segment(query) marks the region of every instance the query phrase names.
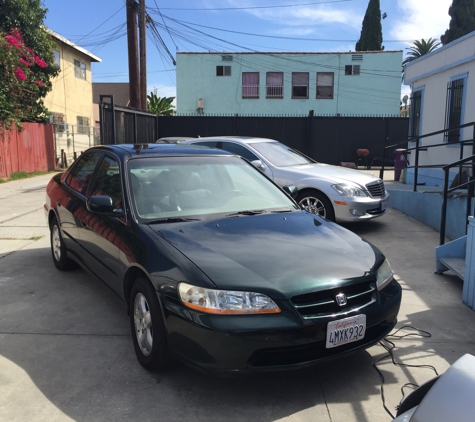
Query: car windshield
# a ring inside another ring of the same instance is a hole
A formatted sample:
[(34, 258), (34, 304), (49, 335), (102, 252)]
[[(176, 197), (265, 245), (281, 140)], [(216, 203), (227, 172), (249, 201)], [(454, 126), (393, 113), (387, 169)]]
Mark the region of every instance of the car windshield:
[(277, 142), (259, 142), (257, 143), (251, 143), (252, 147), (260, 153), (270, 162), (276, 167), (280, 167), (309, 164), (317, 162), (297, 151), (281, 143)]
[(129, 185), (132, 192), (132, 200), (139, 218), (152, 221), (185, 221), (209, 218), (216, 214), (224, 214), (231, 217), (251, 215), (258, 213), (290, 211), (298, 208), (291, 199), (257, 170), (240, 158), (233, 156), (195, 156), (191, 157), (143, 157), (130, 160), (128, 166)]

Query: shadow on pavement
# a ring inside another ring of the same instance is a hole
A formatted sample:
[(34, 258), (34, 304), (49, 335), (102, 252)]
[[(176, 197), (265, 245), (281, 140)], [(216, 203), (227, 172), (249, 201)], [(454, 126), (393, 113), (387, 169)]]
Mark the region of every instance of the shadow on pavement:
[[(356, 420), (361, 421), (386, 420), (379, 398), (379, 377), (371, 366), (374, 356), (384, 352), (379, 346), (336, 360), (305, 370), (228, 378), (219, 378), (193, 370), (178, 363), (162, 374), (151, 374), (142, 369), (135, 358), (125, 307), (109, 290), (80, 269), (65, 273), (57, 271), (52, 264), (49, 247), (15, 252), (2, 260), (0, 270), (0, 360), (1, 372), (0, 383), (6, 392), (0, 400), (0, 407), (17, 420), (54, 420), (51, 412), (58, 412), (57, 421), (67, 417), (79, 421), (104, 420), (203, 420), (210, 421), (235, 420), (272, 421), (292, 416), (299, 420)], [(372, 396), (377, 399), (370, 418), (365, 404)], [(388, 372), (387, 383), (398, 383)]]

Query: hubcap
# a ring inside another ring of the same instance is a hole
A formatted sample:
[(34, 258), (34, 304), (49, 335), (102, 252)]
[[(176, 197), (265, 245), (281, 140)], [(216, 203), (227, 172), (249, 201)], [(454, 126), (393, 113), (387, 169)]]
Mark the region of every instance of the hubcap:
[(316, 214), (324, 218), (326, 217), (326, 210), (324, 204), (318, 198), (312, 197), (304, 197), (299, 203), (299, 205), (303, 206), (306, 211)]
[(52, 250), (56, 261), (60, 261), (61, 257), (61, 239), (58, 226), (54, 225), (52, 229)]
[(134, 319), (135, 331), (138, 344), (142, 352), (145, 356), (149, 356), (152, 350), (153, 342), (153, 330), (150, 309), (144, 294), (138, 293), (135, 298), (134, 303)]

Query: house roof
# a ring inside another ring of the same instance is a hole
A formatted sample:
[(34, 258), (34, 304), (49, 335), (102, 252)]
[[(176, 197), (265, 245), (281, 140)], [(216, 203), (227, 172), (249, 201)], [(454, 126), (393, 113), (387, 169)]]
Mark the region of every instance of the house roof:
[(129, 106), (130, 102), (129, 89), (129, 83), (116, 83), (104, 82), (106, 83), (92, 82), (93, 94), (93, 104), (100, 104), (100, 95), (114, 95), (114, 105)]
[(68, 45), (87, 56), (91, 59), (91, 62), (102, 62), (102, 59), (87, 50), (64, 37), (57, 33), (46, 27), (45, 28), (46, 32), (50, 34), (53, 37)]

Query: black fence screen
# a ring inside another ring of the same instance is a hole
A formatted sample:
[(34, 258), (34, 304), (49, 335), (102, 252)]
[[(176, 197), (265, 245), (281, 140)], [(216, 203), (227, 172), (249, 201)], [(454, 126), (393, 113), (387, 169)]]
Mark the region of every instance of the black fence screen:
[[(365, 159), (364, 165), (381, 165), (385, 146), (403, 142), (408, 136), (409, 119), (398, 117), (358, 117), (314, 116), (312, 111), (306, 116), (212, 116), (202, 115), (180, 116), (159, 116), (138, 110), (122, 107), (115, 107), (112, 102), (101, 104), (101, 144), (128, 143), (151, 143), (162, 137), (181, 136), (193, 137), (218, 136), (247, 136), (268, 138), (277, 140), (304, 153), (317, 161), (338, 165), (343, 162), (362, 164), (355, 152), (359, 149), (367, 149), (369, 154)], [(393, 161), (392, 151), (386, 150), (386, 165), (390, 165)]]

